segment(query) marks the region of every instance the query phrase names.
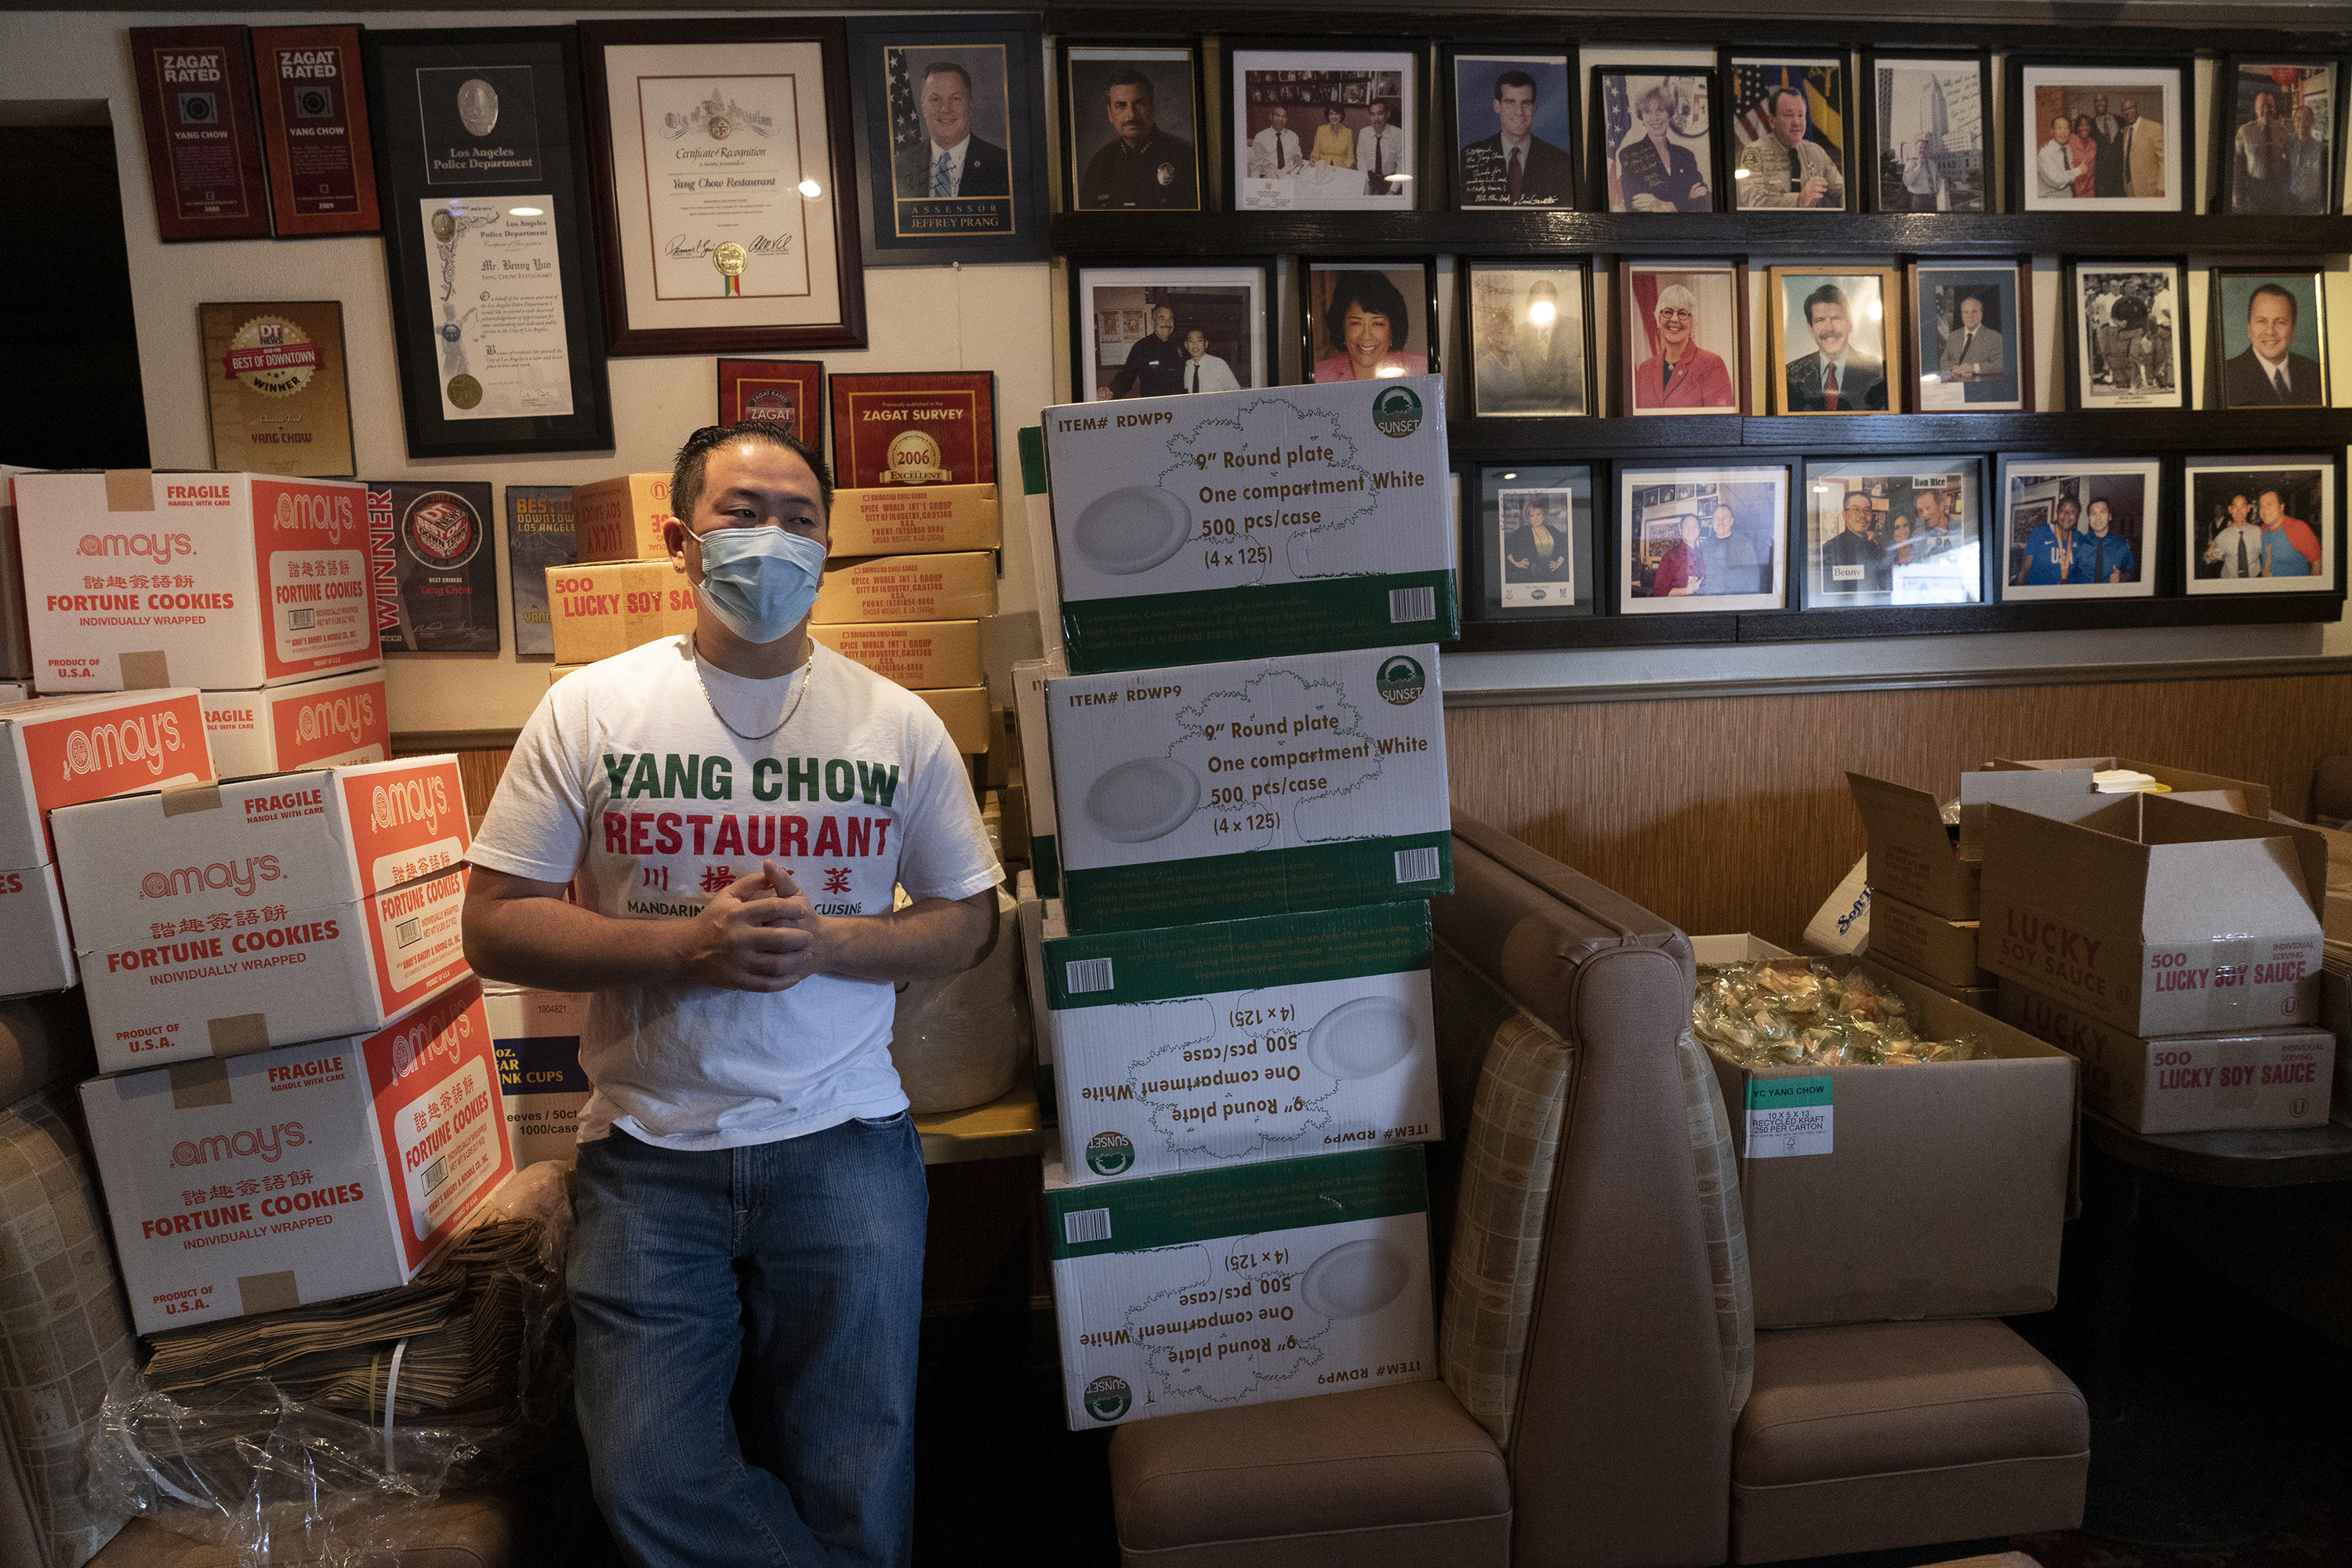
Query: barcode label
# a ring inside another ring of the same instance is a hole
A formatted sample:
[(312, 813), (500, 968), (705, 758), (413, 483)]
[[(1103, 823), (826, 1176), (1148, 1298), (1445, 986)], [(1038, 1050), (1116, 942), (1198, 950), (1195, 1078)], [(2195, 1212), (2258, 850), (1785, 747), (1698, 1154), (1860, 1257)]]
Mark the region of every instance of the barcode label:
[(1399, 884), (1435, 880), (1439, 875), (1438, 849), (1434, 846), (1394, 852), (1395, 879)]
[(289, 613), (289, 629), (296, 630), (315, 629), (316, 611), (311, 608), (294, 608)]
[(1072, 1245), (1106, 1241), (1111, 1238), (1110, 1213), (1107, 1207), (1088, 1210), (1069, 1212), (1065, 1216), (1066, 1244)]
[(1391, 589), (1389, 595), (1391, 624), (1432, 620), (1435, 616), (1433, 586), (1423, 585), (1416, 587)]
[(404, 950), (421, 940), (421, 920), (416, 917), (397, 922), (395, 929), (395, 946)]
[(423, 1190), (429, 1194), (437, 1188), (446, 1177), (446, 1155), (436, 1160), (427, 1167), (423, 1179)]
[(1108, 956), (1095, 959), (1068, 962), (1066, 966), (1066, 990), (1073, 994), (1114, 990), (1113, 960)]

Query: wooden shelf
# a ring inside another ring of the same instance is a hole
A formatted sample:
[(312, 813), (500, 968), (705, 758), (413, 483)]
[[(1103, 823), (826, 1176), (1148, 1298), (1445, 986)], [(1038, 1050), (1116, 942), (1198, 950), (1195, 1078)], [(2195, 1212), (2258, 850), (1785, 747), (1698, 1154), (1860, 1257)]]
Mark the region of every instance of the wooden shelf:
[(1038, 1102), (1034, 1085), (1024, 1073), (1024, 1081), (1005, 1096), (983, 1105), (961, 1111), (916, 1116), (926, 1165), (1022, 1156), (1039, 1152), (1042, 1147)]
[(2105, 456), (2311, 451), (2333, 454), (2352, 443), (2352, 409), (2314, 408), (2284, 410), (2167, 410), (2033, 414), (1942, 412), (1846, 417), (1724, 416), (1457, 420), (1448, 423), (1449, 451), (1454, 459), (1487, 463), (1599, 459), (1672, 449), (1685, 451), (1747, 449), (1777, 456), (1824, 455), (1886, 450), (1906, 453), (2032, 451), (2093, 452)]

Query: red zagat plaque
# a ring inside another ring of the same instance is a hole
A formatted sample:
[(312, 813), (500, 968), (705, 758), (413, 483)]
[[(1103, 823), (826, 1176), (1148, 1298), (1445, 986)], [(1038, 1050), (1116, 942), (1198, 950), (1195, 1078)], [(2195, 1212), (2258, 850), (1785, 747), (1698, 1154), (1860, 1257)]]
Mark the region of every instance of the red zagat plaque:
[(380, 226), (364, 93), (360, 69), (360, 28), (355, 26), (257, 28), (251, 33), (258, 104), (277, 233), (282, 237), (376, 232)]
[(269, 237), (270, 229), (247, 27), (225, 26), (129, 29), (160, 235), (165, 242)]
[(897, 484), (977, 484), (995, 481), (995, 441), (992, 415), (992, 372), (891, 374), (833, 374), (827, 378), (831, 389), (835, 479), (839, 489), (873, 489)]
[(803, 445), (816, 448), (822, 416), (821, 390), (824, 366), (821, 362), (720, 358), (718, 362), (719, 423), (724, 426), (759, 417), (782, 426)]

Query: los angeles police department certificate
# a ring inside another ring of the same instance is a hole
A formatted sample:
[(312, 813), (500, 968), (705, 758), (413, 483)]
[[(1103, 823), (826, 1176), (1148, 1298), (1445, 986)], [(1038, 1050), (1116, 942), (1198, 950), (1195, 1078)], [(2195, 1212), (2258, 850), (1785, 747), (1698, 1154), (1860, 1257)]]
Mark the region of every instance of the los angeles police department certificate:
[(439, 371), (437, 378), (443, 418), (454, 420), (544, 416), (572, 414), (572, 379), (552, 195), (491, 199), (452, 196), (420, 200)]

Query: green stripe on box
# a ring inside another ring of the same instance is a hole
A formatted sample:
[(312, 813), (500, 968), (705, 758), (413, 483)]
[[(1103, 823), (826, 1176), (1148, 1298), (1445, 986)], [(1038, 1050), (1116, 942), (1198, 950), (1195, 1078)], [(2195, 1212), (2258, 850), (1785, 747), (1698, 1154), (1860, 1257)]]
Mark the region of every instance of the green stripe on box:
[[(1193, 664), (1452, 640), (1460, 635), (1458, 598), (1452, 570), (1342, 577), (1307, 582), (1105, 599), (1065, 600), (1063, 606), (1066, 654), (1071, 674), (1094, 674), (1178, 664)], [(1391, 593), (1418, 587), (1433, 589), (1433, 617), (1408, 622), (1391, 619)]]
[[(1046, 1193), (1053, 1257), (1055, 1260), (1140, 1251), (1297, 1228), (1425, 1213), (1428, 1204), (1423, 1148), (1418, 1143), (1055, 1190)], [(1109, 1232), (1105, 1239), (1072, 1244), (1068, 1215), (1104, 1210), (1074, 1228), (1086, 1235), (1107, 1218)]]
[(1779, 1110), (1805, 1106), (1832, 1105), (1833, 1096), (1833, 1079), (1826, 1075), (1780, 1078), (1751, 1078), (1747, 1086), (1746, 1104), (1748, 1110)]
[[(1156, 863), (1062, 871), (1064, 914), (1073, 933), (1137, 930), (1428, 899), (1454, 891), (1450, 829), (1433, 832)], [(1421, 847), (1436, 850), (1437, 875), (1426, 880), (1397, 881), (1397, 855)]]
[(1043, 427), (1029, 426), (1020, 428), (1016, 437), (1021, 462), (1024, 495), (1034, 496), (1048, 493)]
[(1055, 835), (1047, 834), (1042, 835), (1033, 834), (1031, 841), (1031, 866), (1040, 898), (1056, 898), (1060, 896), (1061, 877)]
[[(1275, 986), (1426, 970), (1430, 963), (1431, 929), (1428, 904), (1385, 904), (1117, 933), (1090, 933), (1050, 940), (1044, 947), (1049, 1007), (1054, 1010), (1129, 1005)], [(1072, 994), (1067, 986), (1073, 964), (1109, 958), (1114, 985)]]

